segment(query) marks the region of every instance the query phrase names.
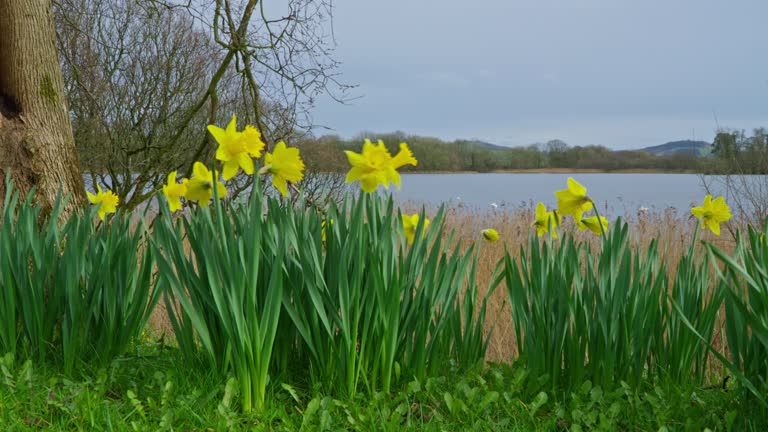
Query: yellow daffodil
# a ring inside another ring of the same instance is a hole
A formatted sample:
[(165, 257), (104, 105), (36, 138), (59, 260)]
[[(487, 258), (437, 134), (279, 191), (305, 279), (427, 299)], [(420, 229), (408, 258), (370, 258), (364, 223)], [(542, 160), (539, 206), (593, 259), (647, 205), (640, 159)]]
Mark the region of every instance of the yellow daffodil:
[[(409, 244), (413, 243), (416, 231), (419, 221), (419, 214), (414, 214), (409, 216), (405, 215), (402, 216), (403, 220), (403, 225), (406, 238)], [(425, 237), (427, 228), (430, 223), (429, 219), (425, 219), (424, 222), (423, 233)]]
[(98, 214), (101, 220), (104, 220), (106, 213), (115, 213), (119, 202), (119, 197), (113, 192), (109, 190), (105, 191), (102, 190), (99, 185), (96, 185), (98, 191), (95, 195), (88, 191), (86, 193), (90, 202), (95, 205), (98, 205)]
[(225, 130), (215, 125), (208, 125), (208, 130), (216, 140), (219, 146), (216, 152), (216, 159), (224, 162), (223, 167), (223, 177), (225, 181), (230, 179), (236, 175), (241, 167), (246, 174), (252, 175), (254, 171), (254, 166), (252, 158), (256, 158), (260, 157), (265, 145), (261, 138), (260, 132), (253, 127), (249, 125), (241, 132), (236, 130), (236, 116), (234, 115)]
[[(583, 230), (588, 229), (597, 235), (601, 235), (602, 232), (608, 230), (608, 220), (604, 217), (600, 215), (598, 223), (598, 216), (592, 216), (590, 217), (576, 219), (576, 224), (579, 230)], [(600, 224), (602, 224), (602, 231), (600, 225)]]
[(567, 189), (554, 192), (558, 202), (558, 213), (561, 215), (573, 215), (576, 220), (580, 220), (583, 213), (592, 209), (593, 205), (592, 200), (586, 195), (587, 189), (571, 177), (567, 178)]
[(226, 196), (227, 191), (225, 186), (219, 179), (219, 175), (218, 171), (211, 172), (205, 165), (200, 162), (196, 162), (193, 166), (193, 175), (191, 179), (183, 179), (183, 184), (186, 188), (185, 198), (189, 200), (194, 200), (204, 207), (208, 205), (213, 195), (213, 178), (215, 177), (217, 191), (219, 198)]
[(561, 217), (557, 211), (547, 211), (546, 207), (543, 203), (539, 202), (536, 208), (535, 216), (535, 220), (533, 224), (536, 228), (538, 237), (542, 236), (549, 231), (550, 227), (552, 228), (551, 234), (553, 238), (557, 239), (557, 233), (555, 229), (561, 222)]
[(394, 184), (399, 188), (401, 184), (401, 179), (397, 169), (408, 164), (416, 166), (418, 162), (405, 142), (400, 144), (400, 151), (393, 158), (383, 143), (380, 139), (377, 145), (372, 144), (370, 140), (366, 139), (363, 145), (362, 153), (356, 153), (352, 151), (345, 151), (349, 161), (352, 166), (346, 177), (346, 184), (360, 180), (363, 191), (368, 192), (374, 192), (380, 183), (387, 189), (390, 182)]
[(173, 171), (168, 175), (167, 182), (162, 189), (164, 195), (168, 201), (169, 207), (172, 212), (179, 210), (182, 206), (180, 198), (184, 197), (187, 192), (187, 185), (180, 183), (176, 183), (177, 171)]
[(303, 179), (303, 173), (305, 166), (300, 156), (299, 148), (288, 148), (285, 143), (281, 141), (275, 147), (273, 153), (266, 153), (265, 158), (265, 166), (260, 170), (260, 174), (268, 172), (272, 174), (272, 184), (283, 196), (288, 196), (287, 182), (295, 183)]
[[(321, 224), (321, 229), (322, 241), (325, 242), (326, 240), (326, 220), (323, 220)], [(330, 219), (329, 224), (332, 225), (334, 224), (334, 220), (332, 219)]]
[(487, 241), (491, 243), (495, 242), (499, 240), (499, 236), (498, 232), (494, 229), (490, 228), (488, 228), (481, 231), (481, 233), (482, 237)]
[(727, 221), (732, 217), (730, 210), (723, 197), (719, 197), (713, 200), (711, 195), (706, 195), (701, 206), (692, 208), (691, 210), (692, 214), (700, 220), (704, 229), (709, 229), (716, 235), (720, 236), (720, 223)]

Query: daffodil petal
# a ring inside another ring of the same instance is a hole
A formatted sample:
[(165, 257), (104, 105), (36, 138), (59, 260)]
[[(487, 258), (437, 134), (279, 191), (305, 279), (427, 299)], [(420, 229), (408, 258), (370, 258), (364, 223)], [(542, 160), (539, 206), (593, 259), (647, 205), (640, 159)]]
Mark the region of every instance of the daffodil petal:
[(198, 178), (202, 180), (210, 180), (210, 172), (204, 164), (200, 162), (195, 162), (193, 166), (193, 175)]
[(226, 133), (230, 134), (234, 134), (237, 132), (236, 129), (237, 121), (236, 116), (234, 113), (232, 117), (226, 128)]
[(720, 234), (720, 224), (713, 220), (711, 220), (707, 222), (709, 229), (717, 236), (721, 235)]
[(273, 177), (272, 179), (272, 183), (275, 188), (284, 196), (288, 197), (287, 183), (285, 180), (279, 177)]
[(215, 156), (216, 159), (221, 161), (226, 162), (231, 160), (232, 156), (227, 150), (226, 146), (222, 144), (218, 147), (216, 151)]
[(390, 168), (385, 171), (386, 177), (386, 181), (387, 183), (391, 182), (393, 184), (399, 189), (401, 186), (401, 178), (399, 173), (393, 168)]
[(363, 176), (368, 172), (362, 168), (358, 166), (353, 166), (347, 174), (345, 181), (347, 183), (351, 183), (355, 181), (361, 180)]
[(570, 177), (569, 176), (567, 180), (568, 190), (569, 190), (574, 194), (580, 196), (585, 196), (587, 191), (587, 190), (584, 186), (579, 183), (574, 179)]
[(367, 165), (368, 163), (367, 159), (361, 154), (356, 153), (352, 151), (346, 150), (345, 153), (347, 157), (350, 164), (354, 167)]
[[(363, 191), (369, 193), (374, 192), (380, 183), (379, 176), (374, 174), (367, 174), (360, 178), (361, 183), (361, 187)], [(384, 186), (386, 187), (389, 185), (385, 184)]]
[(232, 159), (224, 162), (223, 167), (223, 177), (225, 181), (230, 179), (236, 175), (240, 168), (240, 166), (237, 160)]
[(392, 165), (394, 169), (396, 169), (408, 164), (415, 166), (417, 166), (418, 162), (415, 158), (412, 152), (409, 148), (406, 143), (401, 143), (399, 152), (392, 160)]
[(215, 125), (209, 125), (208, 124), (207, 129), (209, 132), (220, 146), (225, 142), (226, 132), (225, 130)]
[(250, 155), (245, 153), (241, 153), (238, 157), (238, 163), (245, 173), (249, 175), (252, 175), (254, 171), (254, 167), (253, 160)]

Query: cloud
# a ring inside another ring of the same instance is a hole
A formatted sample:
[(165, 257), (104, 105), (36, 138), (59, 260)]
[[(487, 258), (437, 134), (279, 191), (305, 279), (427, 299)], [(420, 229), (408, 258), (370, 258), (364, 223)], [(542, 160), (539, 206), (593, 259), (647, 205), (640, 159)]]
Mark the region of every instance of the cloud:
[(710, 0), (647, 0), (640, 2), (608, 0), (480, 0), (469, 2), (454, 0), (432, 1), (395, 0), (385, 3), (335, 0), (335, 31), (343, 81), (359, 85), (359, 93), (366, 95), (349, 106), (320, 102), (314, 120), (349, 135), (363, 129), (379, 131), (398, 130), (450, 139), (476, 137), (497, 143), (519, 145), (559, 138), (573, 145), (601, 144), (618, 148), (630, 148), (692, 137), (711, 139), (715, 127), (712, 112), (716, 112), (722, 125), (748, 129), (767, 125), (768, 56), (761, 56), (763, 40), (755, 35), (768, 11), (768, 0), (729, 2)]

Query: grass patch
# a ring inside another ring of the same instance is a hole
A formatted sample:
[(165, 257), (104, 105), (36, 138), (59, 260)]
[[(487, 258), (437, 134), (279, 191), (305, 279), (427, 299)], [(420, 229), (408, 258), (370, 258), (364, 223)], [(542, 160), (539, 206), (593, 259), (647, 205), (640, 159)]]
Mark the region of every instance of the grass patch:
[(457, 430), (499, 431), (592, 430), (764, 430), (768, 425), (768, 413), (759, 405), (745, 405), (737, 395), (740, 391), (732, 380), (725, 389), (718, 386), (703, 388), (674, 385), (667, 381), (632, 388), (623, 383), (609, 392), (586, 381), (565, 399), (547, 392), (526, 369), (504, 364), (494, 364), (460, 373), (454, 370), (423, 380), (410, 380), (389, 394), (381, 392), (349, 398), (331, 397), (315, 389), (290, 386), (277, 382), (270, 383), (265, 409), (260, 413), (243, 414), (237, 407), (240, 396), (237, 386), (227, 379), (195, 369), (179, 369), (179, 352), (156, 342), (145, 341), (104, 369), (83, 371), (88, 378), (71, 380), (57, 370), (30, 362), (14, 366), (2, 362), (0, 378), (0, 428), (16, 431), (57, 430), (130, 431), (328, 430), (383, 431), (417, 430), (432, 431)]

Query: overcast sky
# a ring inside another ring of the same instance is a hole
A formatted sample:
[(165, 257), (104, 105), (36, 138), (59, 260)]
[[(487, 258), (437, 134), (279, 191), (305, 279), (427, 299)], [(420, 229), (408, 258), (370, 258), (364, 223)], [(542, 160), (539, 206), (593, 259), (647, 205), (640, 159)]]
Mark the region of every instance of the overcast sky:
[(396, 130), (448, 139), (475, 138), (513, 147), (558, 138), (572, 145), (599, 144), (614, 148), (636, 148), (682, 139), (711, 140), (717, 126), (749, 129), (768, 125), (768, 35), (765, 30), (768, 0), (334, 0), (334, 25), (337, 47), (335, 58), (342, 62), (343, 81), (360, 86), (352, 93), (360, 98), (345, 106), (323, 98), (313, 113), (314, 121), (347, 138), (361, 131), (387, 132)]

